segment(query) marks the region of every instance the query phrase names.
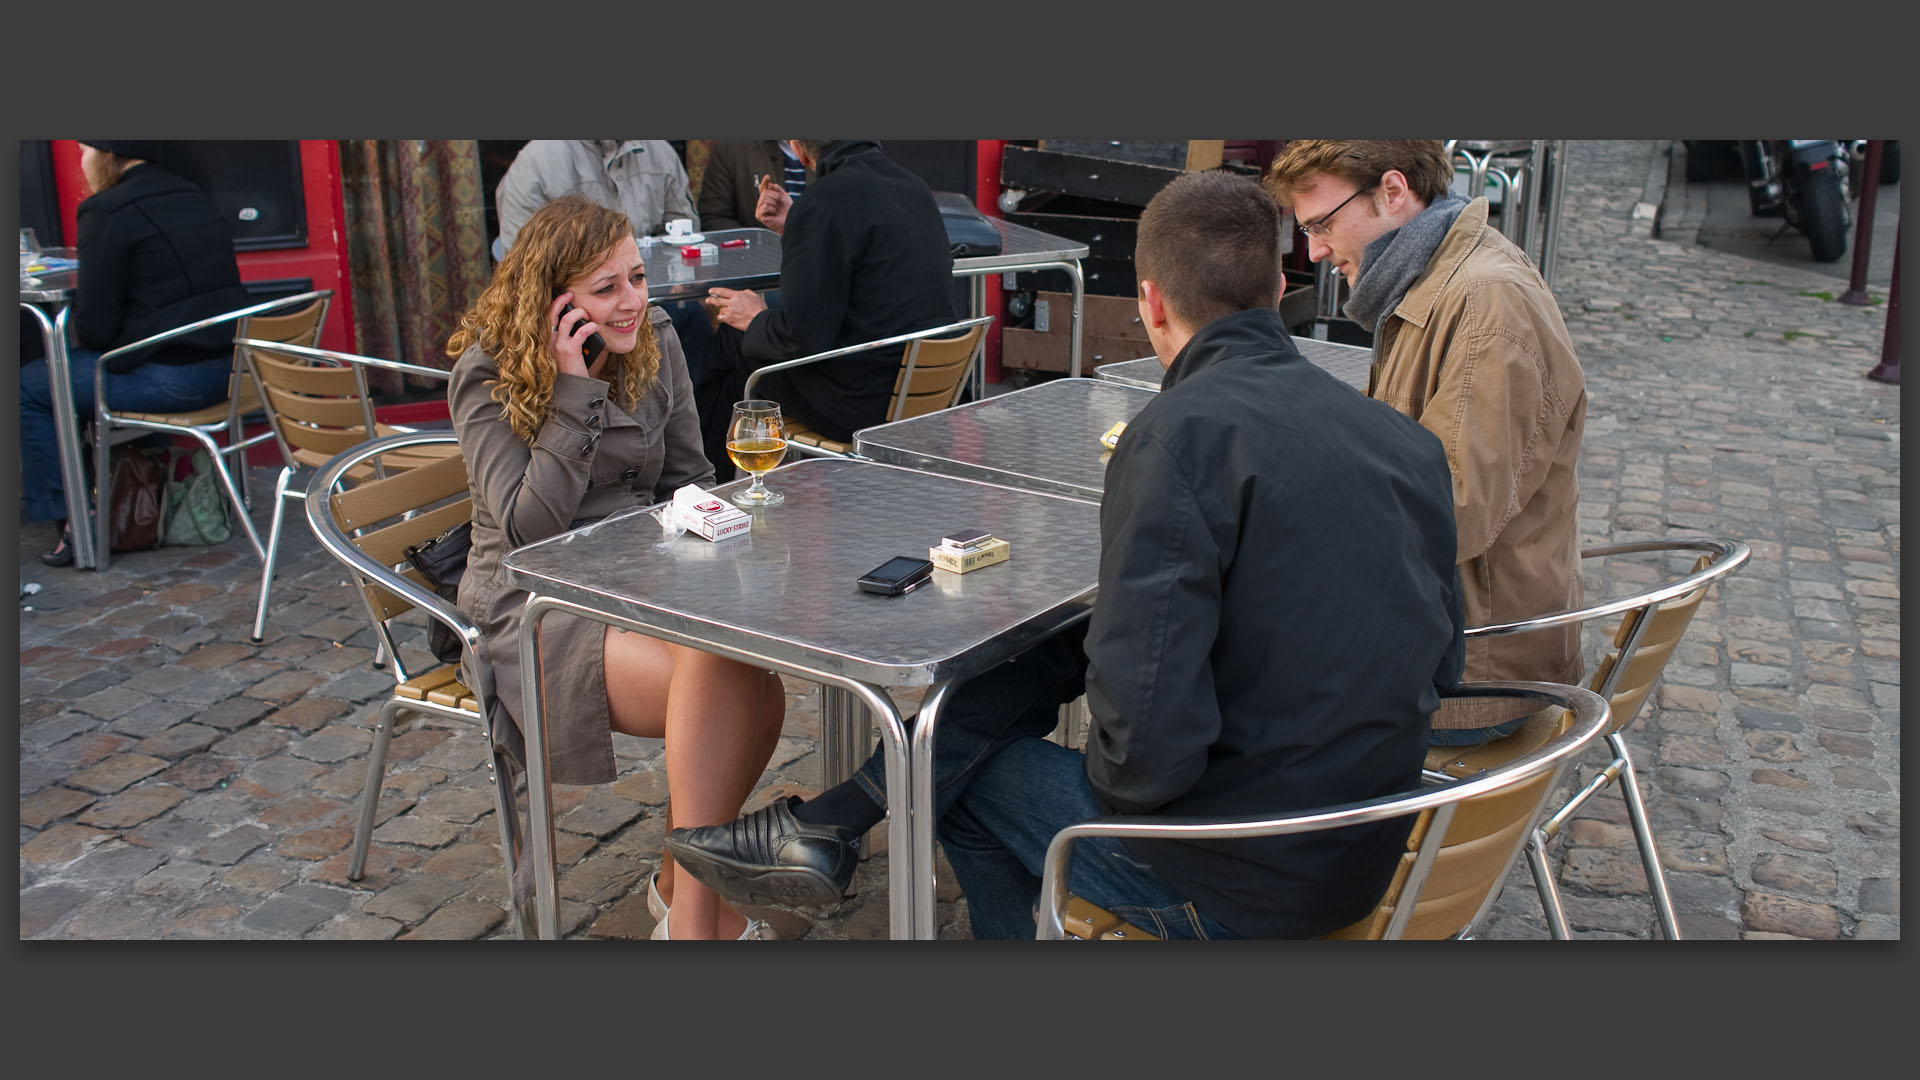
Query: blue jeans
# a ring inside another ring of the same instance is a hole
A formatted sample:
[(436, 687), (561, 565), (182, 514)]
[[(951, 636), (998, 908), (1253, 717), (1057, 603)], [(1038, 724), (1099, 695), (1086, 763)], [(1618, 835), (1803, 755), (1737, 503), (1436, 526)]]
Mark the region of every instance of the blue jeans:
[[(22, 486), (28, 520), (65, 520), (67, 512), (53, 416), (49, 362), (44, 356), (22, 363), (19, 373), (20, 386)], [(146, 363), (128, 373), (107, 373), (105, 379), (109, 404), (116, 410), (163, 412), (197, 409), (226, 399), (233, 362), (230, 355), (217, 355), (203, 361), (177, 365)], [(74, 408), (82, 423), (92, 420), (95, 407), (95, 370), (99, 351), (75, 347), (69, 349), (69, 368)]]
[[(975, 938), (1034, 938), (1033, 908), (1039, 896), (1041, 862), (1048, 842), (1061, 827), (1102, 815), (1085, 775), (1083, 755), (1042, 738), (1057, 725), (1059, 708), (1085, 692), (1084, 622), (956, 687), (941, 712), (933, 757), (935, 830), (967, 898)], [(1184, 938), (1238, 936), (1201, 913), (1115, 840), (1104, 838), (1076, 843), (1069, 890), (1158, 935)], [(884, 753), (878, 746), (853, 779), (880, 806), (886, 806)]]
[(1529, 717), (1523, 716), (1510, 721), (1482, 728), (1460, 729), (1434, 729), (1430, 732), (1429, 745), (1435, 747), (1469, 747), (1478, 746), (1513, 733), (1523, 726)]

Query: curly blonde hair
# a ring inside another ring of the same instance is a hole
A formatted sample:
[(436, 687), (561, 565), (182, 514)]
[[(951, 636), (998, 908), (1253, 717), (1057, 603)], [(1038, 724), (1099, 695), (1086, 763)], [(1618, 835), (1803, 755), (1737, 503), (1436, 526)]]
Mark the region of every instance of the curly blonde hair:
[[(529, 443), (551, 415), (557, 364), (548, 349), (548, 313), (553, 300), (570, 283), (592, 271), (609, 258), (615, 245), (634, 236), (628, 217), (577, 195), (566, 195), (547, 203), (530, 216), (484, 291), (462, 317), (445, 350), (455, 360), (476, 344), (495, 361), (500, 377), (492, 382), (492, 398), (503, 406), (508, 426)], [(659, 375), (660, 345), (645, 311), (638, 322), (639, 339), (631, 353), (611, 353), (600, 376), (609, 382), (612, 401), (631, 412)]]

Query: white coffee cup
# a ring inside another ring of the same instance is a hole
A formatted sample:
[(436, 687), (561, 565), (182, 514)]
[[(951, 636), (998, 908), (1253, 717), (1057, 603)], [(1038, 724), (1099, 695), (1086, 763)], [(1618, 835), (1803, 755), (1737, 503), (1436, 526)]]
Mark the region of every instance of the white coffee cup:
[(677, 218), (666, 221), (666, 237), (675, 239), (692, 235), (692, 223), (690, 219), (684, 218)]

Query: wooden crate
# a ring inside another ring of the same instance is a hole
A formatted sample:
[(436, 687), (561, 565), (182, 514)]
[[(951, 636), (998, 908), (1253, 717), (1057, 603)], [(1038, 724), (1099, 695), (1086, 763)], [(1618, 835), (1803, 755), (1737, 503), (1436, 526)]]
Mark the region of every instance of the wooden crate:
[[(1001, 348), (1001, 364), (1004, 369), (1065, 373), (1071, 370), (1071, 339), (1066, 333), (1049, 333), (1017, 328), (1007, 328), (1002, 331)], [(1081, 375), (1091, 377), (1097, 365), (1154, 356), (1151, 348), (1132, 339), (1089, 336), (1084, 341)]]
[(1218, 167), (1222, 162), (1225, 150), (1225, 140), (1134, 140), (1048, 139), (1039, 141), (1042, 149), (1102, 159), (1124, 161), (1190, 171), (1202, 170)]
[[(1140, 355), (1148, 355), (1152, 352), (1146, 331), (1139, 318), (1137, 301), (1131, 298), (1088, 295), (1084, 297), (1082, 314), (1086, 336), (1133, 341), (1144, 350)], [(1042, 291), (1035, 294), (1034, 330), (1064, 334), (1069, 333), (1073, 299), (1071, 293)]]

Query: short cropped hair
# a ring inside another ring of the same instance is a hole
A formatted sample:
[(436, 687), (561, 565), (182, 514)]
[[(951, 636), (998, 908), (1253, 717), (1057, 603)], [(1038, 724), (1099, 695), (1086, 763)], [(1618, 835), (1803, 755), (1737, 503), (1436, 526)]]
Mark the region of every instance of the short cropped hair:
[(1446, 196), (1453, 184), (1454, 172), (1441, 140), (1291, 140), (1269, 169), (1265, 183), (1275, 199), (1283, 206), (1293, 206), (1299, 190), (1318, 174), (1339, 177), (1361, 186), (1372, 183), (1390, 170), (1399, 170), (1406, 178), (1411, 192), (1427, 206)]
[(1172, 311), (1195, 330), (1218, 318), (1238, 311), (1276, 308), (1282, 280), (1280, 210), (1265, 190), (1253, 180), (1221, 169), (1181, 174), (1153, 197), (1139, 218), (1134, 262), (1136, 278), (1155, 282)]
[(797, 145), (805, 154), (817, 164), (823, 156), (826, 148), (833, 140), (797, 140), (790, 140)]

